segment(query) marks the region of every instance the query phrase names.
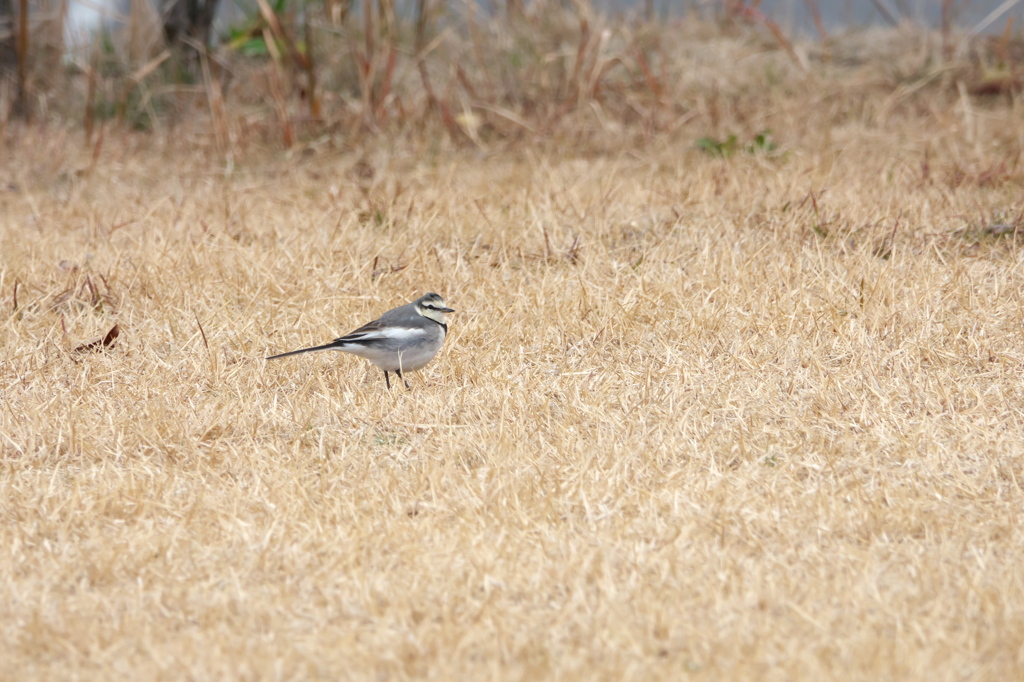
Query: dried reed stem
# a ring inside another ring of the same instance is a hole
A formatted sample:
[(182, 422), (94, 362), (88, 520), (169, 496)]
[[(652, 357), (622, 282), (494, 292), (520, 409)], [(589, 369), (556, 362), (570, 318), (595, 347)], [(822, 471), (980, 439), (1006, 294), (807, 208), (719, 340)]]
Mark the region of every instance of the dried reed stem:
[(16, 94), (13, 109), (15, 114), (27, 119), (30, 115), (30, 110), (28, 104), (27, 81), (28, 59), (30, 38), (29, 33), (29, 5), (28, 0), (19, 0), (18, 27), (16, 46)]

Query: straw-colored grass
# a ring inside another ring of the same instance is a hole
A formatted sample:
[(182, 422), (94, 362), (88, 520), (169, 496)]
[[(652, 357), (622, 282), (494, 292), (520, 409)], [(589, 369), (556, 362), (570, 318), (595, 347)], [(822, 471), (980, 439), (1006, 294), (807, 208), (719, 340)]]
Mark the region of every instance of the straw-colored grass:
[[(0, 669), (5, 679), (851, 679), (1008, 680), (1024, 670), (1024, 430), (1022, 257), (1013, 228), (1020, 222), (1024, 117), (1008, 99), (972, 100), (954, 86), (903, 90), (806, 75), (817, 94), (721, 94), (711, 130), (706, 108), (650, 144), (594, 155), (549, 146), (493, 155), (380, 140), (365, 151), (256, 156), (225, 163), (210, 144), (186, 149), (189, 128), (145, 138), (109, 130), (96, 159), (75, 134), (32, 127), (7, 142), (0, 189), (0, 463)], [(263, 356), (328, 340), (429, 290), (457, 309), (443, 353), (404, 388), (386, 391), (381, 374), (351, 355), (317, 354), (266, 363)], [(692, 148), (697, 136), (737, 132), (742, 144), (760, 127), (772, 127), (781, 153), (712, 158)], [(117, 323), (121, 334), (107, 350), (74, 351)]]

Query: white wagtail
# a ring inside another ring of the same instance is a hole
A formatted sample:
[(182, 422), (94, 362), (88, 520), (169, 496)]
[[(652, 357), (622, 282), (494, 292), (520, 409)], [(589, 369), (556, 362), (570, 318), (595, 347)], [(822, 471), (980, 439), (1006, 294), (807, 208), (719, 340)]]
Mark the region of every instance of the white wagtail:
[(327, 344), (271, 356), (268, 360), (309, 352), (331, 350), (343, 351), (365, 358), (384, 372), (386, 384), (390, 391), (389, 372), (395, 372), (408, 389), (409, 385), (403, 376), (403, 372), (419, 370), (432, 360), (440, 350), (447, 333), (445, 314), (455, 312), (446, 306), (442, 297), (434, 293), (429, 293), (414, 301), (388, 311), (375, 320), (346, 335)]

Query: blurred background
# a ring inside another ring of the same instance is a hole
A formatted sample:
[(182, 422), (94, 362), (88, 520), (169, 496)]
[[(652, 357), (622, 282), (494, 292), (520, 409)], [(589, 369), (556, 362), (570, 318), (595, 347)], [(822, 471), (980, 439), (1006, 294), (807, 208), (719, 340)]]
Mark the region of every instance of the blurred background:
[(723, 37), (761, 52), (776, 51), (791, 63), (778, 77), (808, 73), (813, 67), (850, 66), (894, 59), (894, 51), (921, 55), (915, 71), (957, 79), (973, 94), (1013, 93), (1019, 90), (1017, 70), (1024, 2), (1009, 0), (561, 0), (468, 2), (421, 0), (0, 0), (0, 124), (5, 135), (9, 121), (45, 120), (80, 123), (90, 138), (96, 125), (111, 121), (145, 131), (179, 123), (201, 109), (222, 148), (243, 127), (288, 146), (311, 135), (349, 131), (372, 133), (424, 125), (435, 126), (457, 144), (481, 144), (484, 139), (543, 137), (553, 121), (584, 107), (598, 106), (607, 120), (641, 117), (655, 131), (660, 125), (651, 111), (680, 100), (673, 90), (673, 65), (691, 64), (685, 48)]

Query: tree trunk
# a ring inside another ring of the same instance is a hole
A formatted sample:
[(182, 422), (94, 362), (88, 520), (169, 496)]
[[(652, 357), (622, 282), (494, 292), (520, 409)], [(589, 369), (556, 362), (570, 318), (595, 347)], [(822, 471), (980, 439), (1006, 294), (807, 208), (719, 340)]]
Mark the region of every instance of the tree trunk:
[(11, 0), (0, 0), (0, 79), (15, 78), (17, 61), (15, 46), (15, 29), (13, 7)]
[(162, 0), (161, 5), (161, 15), (165, 37), (172, 48), (190, 56), (189, 61), (194, 62), (199, 50), (208, 47), (212, 29), (212, 25), (219, 0)]

